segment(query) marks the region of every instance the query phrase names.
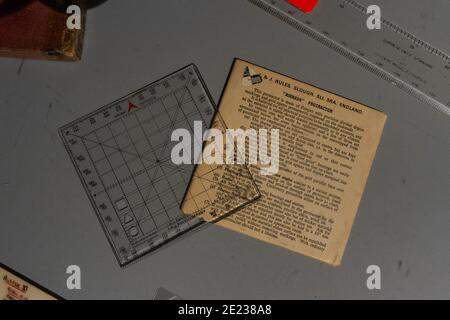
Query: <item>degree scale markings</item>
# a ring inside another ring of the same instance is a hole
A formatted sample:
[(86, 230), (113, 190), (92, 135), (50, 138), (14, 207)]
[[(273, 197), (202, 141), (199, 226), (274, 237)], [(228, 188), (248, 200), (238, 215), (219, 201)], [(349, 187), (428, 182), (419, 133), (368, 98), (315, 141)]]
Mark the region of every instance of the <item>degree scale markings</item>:
[(403, 28), (385, 19), (382, 19), (382, 29), (374, 31), (368, 30), (366, 26), (366, 7), (358, 2), (353, 0), (320, 1), (313, 13), (306, 14), (289, 4), (287, 0), (247, 0), (287, 24), (357, 64), (412, 96), (427, 104), (445, 115), (450, 116), (450, 55), (420, 39)]

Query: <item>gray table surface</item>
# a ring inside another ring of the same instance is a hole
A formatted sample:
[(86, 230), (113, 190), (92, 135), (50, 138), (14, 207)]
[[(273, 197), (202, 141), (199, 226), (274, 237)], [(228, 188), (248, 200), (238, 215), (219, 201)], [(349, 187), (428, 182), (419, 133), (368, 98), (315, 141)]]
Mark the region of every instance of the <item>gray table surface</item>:
[[(450, 119), (440, 114), (273, 18), (244, 0), (137, 0), (128, 1), (112, 0), (89, 12), (84, 57), (80, 63), (26, 61), (20, 69), (21, 60), (0, 58), (0, 260), (68, 299), (127, 298), (152, 299), (157, 289), (162, 286), (186, 299), (224, 299), (435, 298), (450, 298), (450, 171)], [(240, 57), (380, 109), (389, 116), (385, 131), (358, 213), (341, 267), (334, 268), (314, 260), (216, 226), (209, 226), (124, 269), (120, 269), (57, 133), (58, 127), (105, 104), (192, 62), (197, 64), (215, 100), (219, 97), (234, 57)], [(446, 0), (410, 0), (382, 1), (368, 0), (365, 4), (381, 4), (384, 15), (449, 53), (450, 3)], [(82, 290), (70, 292), (66, 287), (66, 267), (73, 264), (82, 268)], [(375, 264), (382, 269), (382, 290), (370, 292), (366, 286), (366, 267)]]

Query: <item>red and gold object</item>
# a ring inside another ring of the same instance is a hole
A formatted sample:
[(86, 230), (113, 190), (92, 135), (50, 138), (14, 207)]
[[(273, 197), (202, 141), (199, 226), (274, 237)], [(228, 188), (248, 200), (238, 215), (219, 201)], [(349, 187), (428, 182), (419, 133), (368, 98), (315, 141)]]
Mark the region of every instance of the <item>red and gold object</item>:
[(26, 1), (20, 0), (0, 0), (0, 56), (7, 57), (31, 59), (59, 60), (68, 61), (76, 61), (81, 59), (83, 45), (84, 31), (84, 26), (86, 14), (85, 0), (72, 0), (72, 4), (80, 6), (82, 13), (81, 18), (82, 26), (80, 30), (75, 29), (70, 31), (67, 27), (67, 20), (69, 16), (66, 12), (59, 11), (37, 0)]

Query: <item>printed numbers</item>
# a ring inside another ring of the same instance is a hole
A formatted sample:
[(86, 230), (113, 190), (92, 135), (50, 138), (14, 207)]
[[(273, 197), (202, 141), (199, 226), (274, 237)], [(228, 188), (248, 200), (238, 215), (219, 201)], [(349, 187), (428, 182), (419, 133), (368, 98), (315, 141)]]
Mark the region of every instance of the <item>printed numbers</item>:
[(269, 315), (272, 313), (271, 306), (272, 305), (223, 305), (222, 314), (225, 315)]

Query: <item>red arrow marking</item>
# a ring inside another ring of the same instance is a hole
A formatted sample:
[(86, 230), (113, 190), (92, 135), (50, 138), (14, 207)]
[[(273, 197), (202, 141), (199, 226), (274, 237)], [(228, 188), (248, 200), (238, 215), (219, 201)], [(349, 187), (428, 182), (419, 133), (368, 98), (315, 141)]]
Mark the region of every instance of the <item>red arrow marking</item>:
[(136, 109), (139, 107), (133, 104), (133, 103), (129, 101), (128, 110), (128, 112), (130, 112), (134, 109)]
[(319, 0), (288, 0), (289, 3), (306, 13), (313, 11), (317, 4), (318, 4)]

